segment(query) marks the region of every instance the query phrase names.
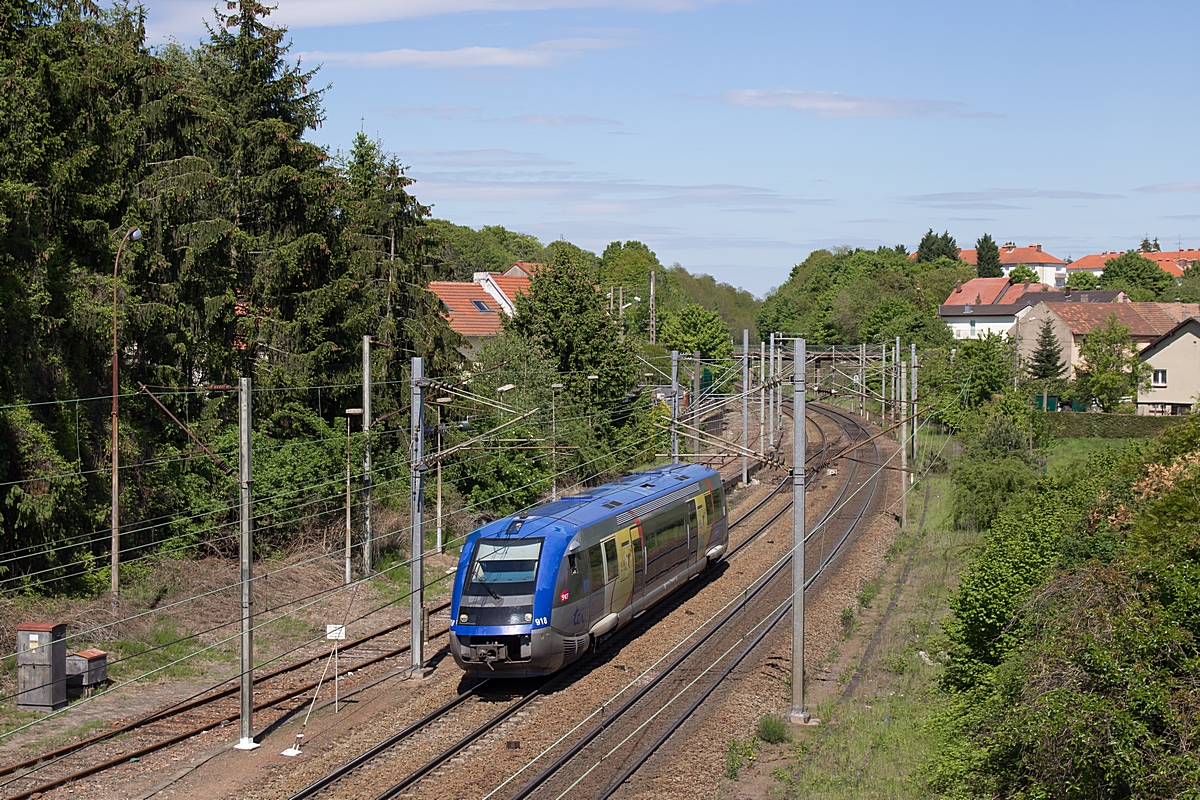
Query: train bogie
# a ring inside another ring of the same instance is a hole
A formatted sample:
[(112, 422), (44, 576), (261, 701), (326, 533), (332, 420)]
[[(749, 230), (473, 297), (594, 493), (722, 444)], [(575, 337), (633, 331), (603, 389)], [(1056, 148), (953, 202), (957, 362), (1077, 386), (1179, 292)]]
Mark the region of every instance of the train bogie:
[(723, 489), (717, 472), (692, 465), (680, 465), (633, 475), (583, 495), (569, 497), (487, 525), (471, 534), (464, 545), (454, 590), (450, 650), (456, 662), (470, 674), (518, 677), (549, 674), (580, 658), (601, 640), (722, 557), (728, 540)]

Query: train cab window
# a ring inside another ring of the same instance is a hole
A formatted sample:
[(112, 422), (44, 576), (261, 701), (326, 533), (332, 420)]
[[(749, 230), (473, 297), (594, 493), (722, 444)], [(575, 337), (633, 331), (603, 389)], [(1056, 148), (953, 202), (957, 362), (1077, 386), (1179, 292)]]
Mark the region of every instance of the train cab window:
[(715, 490), (715, 496), (716, 512), (718, 517), (722, 517), (726, 516), (727, 512), (725, 497), (723, 486), (719, 486)]
[(463, 591), (465, 595), (499, 597), (534, 594), (537, 570), (543, 539), (482, 539), (477, 542)]
[(714, 513), (714, 504), (712, 491), (704, 494), (704, 500), (707, 519), (712, 520)]
[(606, 581), (613, 581), (618, 575), (618, 551), (615, 538), (610, 538), (602, 543), (606, 574)]

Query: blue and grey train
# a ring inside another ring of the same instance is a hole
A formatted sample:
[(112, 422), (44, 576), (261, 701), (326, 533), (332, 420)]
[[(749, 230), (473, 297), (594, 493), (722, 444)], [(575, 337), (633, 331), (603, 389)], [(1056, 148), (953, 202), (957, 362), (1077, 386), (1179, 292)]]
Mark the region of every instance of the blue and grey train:
[(480, 527), (465, 538), (453, 591), (450, 653), (467, 674), (512, 677), (547, 675), (582, 657), (596, 642), (624, 625), (724, 556), (729, 542), (726, 506), (720, 474), (704, 466), (681, 464), (634, 474), (578, 495), (568, 496)]

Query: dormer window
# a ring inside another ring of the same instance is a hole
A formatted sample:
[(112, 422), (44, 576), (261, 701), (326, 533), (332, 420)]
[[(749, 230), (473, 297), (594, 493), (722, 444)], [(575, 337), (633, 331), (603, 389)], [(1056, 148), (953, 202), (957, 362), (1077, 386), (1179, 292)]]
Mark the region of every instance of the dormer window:
[(489, 307), (485, 301), (479, 300), (472, 300), (473, 305), (479, 312), (488, 313), (497, 313)]

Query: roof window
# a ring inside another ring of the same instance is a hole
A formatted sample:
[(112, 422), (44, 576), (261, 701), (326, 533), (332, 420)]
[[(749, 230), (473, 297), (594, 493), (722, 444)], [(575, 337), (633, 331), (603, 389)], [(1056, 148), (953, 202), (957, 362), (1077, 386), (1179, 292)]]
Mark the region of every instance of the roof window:
[(497, 313), (489, 307), (485, 301), (479, 300), (471, 300), (473, 304), (478, 311), (486, 313)]

